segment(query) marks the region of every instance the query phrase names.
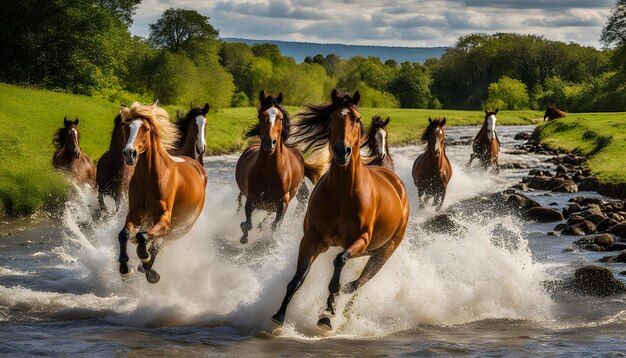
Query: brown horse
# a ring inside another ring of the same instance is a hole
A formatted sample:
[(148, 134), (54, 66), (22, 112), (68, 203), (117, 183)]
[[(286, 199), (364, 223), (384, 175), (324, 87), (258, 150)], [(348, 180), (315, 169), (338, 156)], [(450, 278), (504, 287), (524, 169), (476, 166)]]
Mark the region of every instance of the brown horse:
[(485, 110), (485, 117), (483, 125), (474, 139), (472, 144), (473, 152), (470, 157), (470, 162), (466, 165), (469, 167), (474, 159), (478, 158), (483, 169), (486, 169), (493, 166), (496, 172), (499, 172), (498, 162), (498, 158), (500, 147), (500, 143), (496, 131), (496, 116), (498, 109), (494, 110), (496, 111)]
[(444, 143), (446, 118), (441, 119), (438, 117), (434, 119), (429, 118), (429, 125), (426, 127), (421, 136), (421, 141), (427, 143), (424, 153), (417, 157), (412, 170), (412, 176), (415, 184), (418, 190), (418, 196), (420, 203), (420, 207), (424, 207), (424, 195), (427, 201), (431, 196), (433, 199), (433, 205), (437, 205), (437, 210), (440, 210), (446, 195), (447, 186), (452, 176), (452, 168), (449, 160), (445, 152), (445, 148)]
[(553, 106), (549, 105), (546, 108), (546, 112), (544, 113), (543, 120), (546, 121), (546, 118), (549, 122), (555, 119), (566, 117), (567, 113)]
[(178, 156), (187, 156), (195, 159), (201, 164), (203, 164), (203, 156), (206, 149), (206, 124), (207, 122), (206, 115), (209, 111), (209, 104), (207, 103), (202, 107), (192, 107), (188, 113), (183, 117), (177, 116), (177, 120), (176, 124), (179, 131), (182, 135), (176, 143), (176, 149), (170, 152), (170, 154)]
[(260, 137), (261, 144), (252, 144), (242, 154), (237, 163), (235, 176), (240, 192), (238, 200), (240, 210), (242, 196), (246, 196), (245, 211), (246, 220), (241, 223), (242, 236), (240, 242), (245, 244), (248, 240), (248, 233), (252, 229), (251, 214), (256, 209), (261, 209), (270, 212), (276, 212), (276, 217), (272, 225), (272, 230), (276, 230), (292, 198), (297, 195), (299, 203), (298, 211), (304, 211), (309, 192), (303, 181), (305, 175), (315, 184), (324, 169), (323, 166), (306, 163), (301, 153), (288, 142), (290, 135), (290, 118), (288, 113), (282, 105), (283, 96), (281, 92), (277, 97), (267, 95), (261, 90), (257, 109), (258, 123), (251, 128), (245, 136), (250, 137)]
[(308, 105), (303, 113), (299, 114), (300, 120), (297, 124), (295, 135), (309, 148), (329, 152), (331, 146), (334, 156), (329, 171), (321, 178), (311, 195), (304, 221), (304, 235), (300, 244), (296, 272), (289, 284), (282, 304), (272, 319), (278, 326), (284, 323), (287, 307), (294, 294), (303, 283), (315, 258), (332, 246), (340, 246), (345, 250), (334, 259), (334, 273), (328, 287), (329, 293), (326, 307), (318, 322), (318, 328), (326, 330), (332, 330), (330, 318), (335, 314), (335, 300), (341, 288), (340, 278), (342, 269), (349, 259), (366, 255), (370, 256), (359, 278), (343, 286), (342, 292), (350, 294), (369, 281), (380, 269), (402, 241), (409, 216), (409, 207), (406, 191), (402, 181), (393, 171), (382, 167), (364, 165), (361, 159), (360, 148), (364, 131), (358, 106), (360, 95), (357, 90), (352, 97), (334, 89), (331, 94), (332, 103), (325, 105)]
[(58, 129), (53, 138), (53, 143), (56, 149), (53, 156), (53, 164), (54, 168), (68, 172), (77, 184), (88, 184), (95, 188), (96, 184), (96, 171), (92, 160), (86, 154), (81, 151), (80, 144), (80, 133), (78, 129), (79, 118), (77, 118), (73, 121), (68, 120), (65, 116), (64, 121), (64, 127)]
[[(177, 127), (170, 122), (167, 112), (155, 104), (148, 106), (135, 103), (128, 108), (122, 108), (120, 112), (128, 139), (124, 152), (125, 163), (136, 167), (129, 186), (129, 208), (124, 229), (118, 235), (120, 245), (119, 272), (124, 275), (131, 272), (128, 265), (129, 258), (126, 249), (128, 240), (135, 234), (137, 242), (137, 254), (142, 263), (139, 271), (144, 271), (147, 279), (151, 283), (157, 283), (161, 276), (152, 268), (161, 245), (161, 239), (172, 239), (183, 235), (191, 228), (203, 209), (208, 176), (201, 164), (189, 157), (173, 157), (166, 151), (172, 149), (178, 137)], [(146, 231), (136, 232), (138, 228), (150, 228)], [(178, 233), (169, 232), (173, 229), (178, 229)]]
[(371, 125), (366, 129), (367, 138), (363, 146), (366, 151), (364, 155), (371, 158), (371, 160), (365, 164), (370, 165), (381, 166), (389, 169), (393, 171), (394, 167), (393, 160), (389, 152), (387, 141), (387, 132), (386, 127), (389, 123), (390, 119), (388, 117), (384, 122), (380, 116), (373, 116)]
[(118, 114), (114, 120), (114, 126), (111, 137), (109, 148), (100, 158), (97, 163), (96, 179), (98, 187), (98, 198), (101, 209), (105, 209), (104, 196), (107, 195), (113, 197), (116, 207), (116, 213), (119, 209), (119, 205), (122, 199), (127, 193), (130, 180), (134, 171), (134, 167), (125, 165), (123, 153), (126, 142), (122, 125), (122, 116)]

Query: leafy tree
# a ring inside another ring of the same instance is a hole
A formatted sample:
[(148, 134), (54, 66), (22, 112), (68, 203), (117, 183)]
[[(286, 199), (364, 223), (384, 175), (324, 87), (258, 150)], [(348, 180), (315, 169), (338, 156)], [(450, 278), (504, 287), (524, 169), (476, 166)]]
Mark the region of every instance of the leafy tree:
[(484, 104), (484, 108), (495, 108), (516, 110), (529, 108), (529, 97), (526, 85), (522, 81), (503, 76), (497, 82), (490, 84), (488, 88), (489, 96), (487, 100)]
[(626, 44), (626, 0), (618, 0), (609, 17), (607, 23), (602, 30), (600, 41), (607, 47), (611, 46), (624, 47)]
[(430, 89), (430, 85), (431, 81), (429, 73), (426, 67), (418, 63), (403, 62), (398, 73), (389, 85), (389, 92), (399, 100), (401, 107), (406, 108), (428, 108), (433, 101)]
[(99, 0), (99, 5), (108, 10), (128, 26), (132, 25), (132, 18), (135, 13), (137, 8), (141, 1), (142, 0)]
[(195, 39), (215, 39), (220, 33), (208, 22), (209, 18), (200, 14), (194, 10), (168, 8), (156, 22), (150, 25), (150, 39), (157, 47), (169, 49), (170, 51), (177, 52), (188, 42)]

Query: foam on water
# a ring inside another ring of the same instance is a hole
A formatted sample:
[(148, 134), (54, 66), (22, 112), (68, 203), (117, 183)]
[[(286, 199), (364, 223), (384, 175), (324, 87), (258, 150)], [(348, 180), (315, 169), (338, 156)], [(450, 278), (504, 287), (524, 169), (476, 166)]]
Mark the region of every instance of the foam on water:
[[(230, 177), (214, 177), (213, 165), (223, 170), (224, 161), (233, 169), (236, 156), (208, 159), (210, 179), (204, 211), (192, 230), (183, 238), (167, 244), (156, 259), (155, 268), (161, 275), (161, 281), (155, 285), (149, 284), (138, 271), (128, 281), (122, 281), (117, 271), (118, 233), (122, 228), (126, 209), (95, 224), (90, 212), (98, 204), (93, 193), (77, 187), (78, 198), (66, 206), (64, 217), (64, 237), (58, 248), (51, 252), (59, 266), (67, 269), (68, 277), (45, 291), (0, 287), (0, 304), (44, 315), (52, 313), (57, 315), (78, 309), (123, 325), (150, 326), (181, 325), (229, 325), (253, 334), (274, 329), (269, 319), (281, 303), (288, 282), (294, 273), (298, 247), (302, 234), (302, 218), (294, 214), (295, 201), (290, 207), (283, 225), (273, 237), (268, 230), (254, 230), (247, 245), (239, 245), (241, 214), (235, 216), (237, 190)], [(407, 186), (412, 210), (409, 228), (402, 244), (378, 274), (352, 297), (341, 295), (338, 301), (338, 315), (332, 320), (336, 329), (331, 335), (345, 337), (381, 336), (427, 324), (451, 325), (493, 318), (549, 320), (553, 303), (540, 282), (546, 278), (545, 266), (534, 262), (521, 231), (521, 223), (510, 217), (499, 215), (463, 220), (466, 231), (459, 236), (424, 233), (417, 224), (433, 214), (433, 209), (419, 210), (410, 171), (419, 147), (406, 147), (392, 151), (397, 170)], [(332, 272), (332, 260), (341, 250), (331, 249), (316, 260), (305, 283), (295, 296), (287, 313), (287, 325), (277, 334), (290, 337), (324, 337), (315, 325), (328, 293), (327, 288)], [(469, 155), (467, 148), (457, 150), (453, 146), (448, 153), (455, 169), (444, 208), (466, 198), (501, 187), (506, 180), (483, 173), (465, 171), (464, 164)], [(346, 283), (358, 276), (367, 259), (359, 258), (349, 262), (343, 271), (342, 282)], [(138, 263), (134, 245), (129, 244), (130, 265), (136, 268)], [(255, 226), (265, 215), (260, 213), (254, 216)], [(498, 234), (501, 227), (507, 228), (509, 235)]]

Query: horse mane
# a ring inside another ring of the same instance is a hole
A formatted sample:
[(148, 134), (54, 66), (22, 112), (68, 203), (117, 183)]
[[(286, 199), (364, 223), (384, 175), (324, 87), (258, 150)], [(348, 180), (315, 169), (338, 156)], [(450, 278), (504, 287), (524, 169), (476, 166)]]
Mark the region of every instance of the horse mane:
[(60, 150), (64, 145), (65, 141), (66, 129), (65, 125), (64, 127), (57, 129), (53, 136), (52, 142), (54, 146), (55, 150)]
[(385, 127), (384, 123), (385, 121), (378, 115), (372, 116), (372, 121), (365, 131), (366, 133), (366, 138), (364, 142), (361, 146), (361, 148), (365, 148), (364, 156), (369, 157), (376, 157), (380, 155), (379, 150), (375, 138), (378, 129)]
[[(294, 144), (289, 142), (288, 141), (291, 135), (291, 119), (289, 114), (282, 104), (278, 103), (276, 98), (272, 95), (267, 95), (262, 103), (257, 104), (257, 113), (262, 107), (271, 105), (278, 108), (281, 112), (283, 117), (282, 122), (283, 128), (281, 134), (281, 140), (283, 144), (290, 147), (294, 147)], [(244, 137), (252, 138), (260, 135), (260, 131), (258, 122), (250, 126)], [(258, 113), (258, 117), (260, 117), (261, 113)]]
[(182, 146), (185, 134), (186, 134), (189, 128), (189, 124), (198, 116), (203, 115), (201, 107), (192, 107), (185, 116), (179, 116), (177, 112), (177, 119), (175, 123), (174, 123), (177, 128), (179, 135), (178, 139), (176, 142), (176, 146), (178, 147)]
[(430, 124), (425, 128), (420, 137), (420, 142), (427, 142), (431, 131), (435, 128), (443, 125), (443, 118), (439, 117), (437, 117), (428, 123)]
[(161, 146), (167, 151), (175, 149), (175, 145), (180, 137), (177, 126), (169, 120), (169, 115), (166, 110), (160, 107), (156, 103), (151, 105), (144, 105), (138, 102), (134, 102), (130, 107), (125, 107), (120, 110), (121, 117), (124, 124), (129, 124), (132, 120), (142, 118), (147, 120), (151, 126), (153, 132)]

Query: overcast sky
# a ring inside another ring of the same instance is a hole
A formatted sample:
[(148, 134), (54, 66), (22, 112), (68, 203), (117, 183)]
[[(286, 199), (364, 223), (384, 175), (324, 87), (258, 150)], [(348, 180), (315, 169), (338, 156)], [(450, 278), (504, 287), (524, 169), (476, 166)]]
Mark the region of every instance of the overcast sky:
[(131, 30), (132, 34), (148, 37), (149, 27), (168, 7), (193, 9), (210, 18), (210, 23), (219, 30), (222, 37), (371, 45), (400, 46), (444, 46), (453, 45), (459, 36), (480, 32), (485, 33), (506, 32), (529, 33), (546, 36), (546, 38), (600, 47), (599, 40), (601, 30), (616, 0), (471, 0), (459, 1), (365, 0), (236, 0), (232, 1), (218, 0), (143, 0), (137, 11)]

